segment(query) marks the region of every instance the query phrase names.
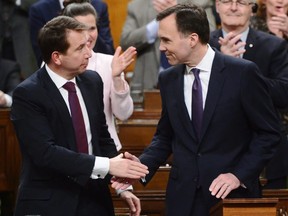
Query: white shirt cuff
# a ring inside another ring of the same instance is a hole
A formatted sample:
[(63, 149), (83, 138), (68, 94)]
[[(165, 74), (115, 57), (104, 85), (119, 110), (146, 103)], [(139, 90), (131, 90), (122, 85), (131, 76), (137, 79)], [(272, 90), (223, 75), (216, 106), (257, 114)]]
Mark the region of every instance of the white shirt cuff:
[(158, 34), (159, 22), (154, 19), (154, 20), (147, 24), (146, 27), (146, 35), (148, 43), (150, 44), (154, 43), (158, 36)]
[(100, 157), (96, 156), (95, 159), (95, 161), (93, 169), (91, 176), (92, 179), (100, 179), (98, 178), (104, 179), (107, 174), (108, 174), (110, 166), (110, 163), (109, 158), (105, 157)]
[(123, 190), (120, 189), (116, 190), (117, 195), (119, 196), (122, 192), (127, 191), (133, 191), (133, 187), (131, 184), (130, 186)]

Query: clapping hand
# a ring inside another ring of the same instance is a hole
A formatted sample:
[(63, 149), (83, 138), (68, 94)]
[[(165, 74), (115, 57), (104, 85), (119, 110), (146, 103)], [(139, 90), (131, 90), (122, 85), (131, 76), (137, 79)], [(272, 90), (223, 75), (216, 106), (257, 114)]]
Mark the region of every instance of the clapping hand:
[(240, 57), (244, 52), (245, 54), (245, 49), (241, 49), (245, 47), (246, 43), (242, 41), (238, 41), (241, 39), (241, 34), (238, 34), (238, 35), (232, 32), (229, 32), (224, 38), (220, 37), (219, 40), (219, 44), (221, 45), (220, 49), (223, 54), (232, 56), (236, 57)]

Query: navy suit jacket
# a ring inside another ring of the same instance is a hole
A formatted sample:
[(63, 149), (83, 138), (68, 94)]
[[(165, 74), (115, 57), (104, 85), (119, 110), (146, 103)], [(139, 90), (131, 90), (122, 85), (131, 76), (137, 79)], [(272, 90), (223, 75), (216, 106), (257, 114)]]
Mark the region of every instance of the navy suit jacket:
[[(38, 46), (38, 34), (41, 28), (49, 21), (55, 17), (61, 14), (61, 8), (58, 0), (40, 0), (33, 4), (30, 8), (29, 15), (30, 35), (34, 52), (36, 56), (39, 67), (42, 63), (41, 52)], [(98, 36), (95, 47), (93, 51), (108, 54), (114, 54), (114, 47), (110, 29), (110, 24), (107, 4), (101, 0), (92, 0), (91, 3), (94, 7), (97, 13), (97, 18)]]
[[(284, 108), (288, 107), (288, 49), (286, 41), (270, 34), (260, 31), (255, 30), (250, 28), (247, 37), (245, 49), (247, 51), (243, 54), (243, 58), (251, 61), (256, 63), (268, 84), (270, 91), (274, 104), (278, 108)], [(209, 44), (213, 47), (220, 51), (219, 37), (223, 37), (222, 29), (211, 32)]]
[(139, 158), (149, 169), (149, 175), (145, 177), (148, 182), (160, 165), (164, 164), (168, 157), (173, 153), (173, 160), (166, 193), (166, 200), (167, 216), (179, 215), (184, 216), (190, 216), (191, 208), (196, 208), (193, 204), (197, 188), (201, 189), (208, 206), (212, 207), (218, 200), (210, 194), (209, 187), (212, 182), (220, 173), (232, 172), (248, 189), (241, 187), (231, 192), (229, 197), (259, 197), (261, 193), (259, 187), (259, 175), (267, 161), (271, 158), (280, 139), (279, 128), (279, 123), (265, 84), (258, 71), (258, 67), (252, 62), (226, 56), (216, 52), (212, 67), (208, 90), (203, 117), (203, 122), (199, 141), (196, 137), (184, 100), (184, 79), (185, 65), (178, 65), (160, 73), (159, 80), (162, 103), (162, 114), (152, 141)]
[[(13, 103), (11, 111), (11, 119), (14, 125), (19, 142), (22, 155), (22, 169), (15, 212), (15, 215), (74, 215), (77, 207), (81, 190), (88, 182), (94, 165), (95, 156), (76, 152), (76, 144), (72, 121), (68, 108), (59, 90), (49, 76), (44, 66), (43, 67), (21, 83), (15, 90), (13, 94)], [(88, 113), (92, 138), (92, 146), (94, 155), (112, 158), (118, 154), (114, 143), (109, 134), (103, 110), (103, 84), (100, 76), (93, 71), (87, 71), (76, 78), (77, 82), (82, 94)], [(92, 191), (97, 199), (101, 201), (103, 205), (109, 205), (108, 209), (113, 210), (112, 202), (108, 185), (109, 181), (108, 175), (106, 179), (102, 179), (93, 180), (95, 186)]]
[[(242, 57), (256, 63), (269, 87), (270, 94), (272, 98), (275, 107), (279, 109), (287, 109), (288, 105), (288, 50), (286, 41), (270, 34), (260, 31), (255, 30), (250, 28), (247, 38), (245, 47), (246, 51)], [(279, 178), (288, 174), (288, 161), (287, 157), (288, 147), (287, 140), (285, 132), (283, 132), (283, 139), (279, 149), (269, 164), (266, 168), (266, 177), (269, 179)], [(222, 31), (220, 28), (219, 30), (213, 31), (210, 36), (210, 45), (220, 51), (220, 44), (218, 43), (219, 37), (223, 37)]]

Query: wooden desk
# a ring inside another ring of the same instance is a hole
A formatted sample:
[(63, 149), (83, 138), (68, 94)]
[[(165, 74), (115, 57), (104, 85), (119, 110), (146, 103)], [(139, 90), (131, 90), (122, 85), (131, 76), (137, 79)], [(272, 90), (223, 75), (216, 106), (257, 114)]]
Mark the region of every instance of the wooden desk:
[(2, 204), (1, 211), (2, 215), (10, 215), (13, 210), (17, 191), (20, 170), (21, 162), (21, 157), (18, 142), (14, 130), (12, 123), (10, 120), (10, 109), (0, 109), (0, 196)]
[(211, 216), (264, 216), (262, 215), (269, 216), (276, 216), (276, 207), (278, 202), (278, 198), (259, 198), (255, 199), (225, 199), (219, 202), (218, 204), (211, 208), (210, 213)]
[(267, 189), (263, 190), (262, 194), (264, 198), (278, 198), (277, 209), (277, 216), (287, 216), (288, 214), (288, 189)]

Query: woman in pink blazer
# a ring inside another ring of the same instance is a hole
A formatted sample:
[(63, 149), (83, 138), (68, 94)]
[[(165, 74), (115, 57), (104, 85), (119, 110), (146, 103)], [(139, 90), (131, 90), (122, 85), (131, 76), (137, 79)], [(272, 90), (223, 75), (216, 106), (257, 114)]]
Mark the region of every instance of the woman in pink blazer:
[(129, 118), (133, 111), (133, 101), (130, 95), (130, 91), (129, 86), (124, 77), (123, 70), (133, 62), (133, 58), (136, 54), (136, 48), (130, 47), (120, 55), (121, 51), (121, 47), (118, 47), (115, 52), (114, 56), (100, 53), (95, 53), (92, 49), (95, 45), (98, 34), (96, 24), (97, 15), (95, 9), (88, 3), (74, 3), (67, 6), (63, 12), (63, 15), (69, 16), (89, 26), (89, 41), (92, 52), (92, 56), (89, 60), (89, 63), (87, 69), (97, 71), (103, 80), (104, 92), (104, 110), (109, 131), (116, 145), (118, 152), (122, 146), (118, 137), (115, 126), (115, 121), (114, 116), (121, 120), (125, 120)]

